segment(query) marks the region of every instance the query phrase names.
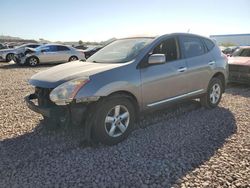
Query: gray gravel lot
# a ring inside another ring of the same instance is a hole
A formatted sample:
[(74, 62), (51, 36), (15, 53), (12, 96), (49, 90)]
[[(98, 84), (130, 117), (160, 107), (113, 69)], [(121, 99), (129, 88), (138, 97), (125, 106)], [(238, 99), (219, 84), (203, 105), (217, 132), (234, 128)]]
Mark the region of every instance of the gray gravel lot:
[(82, 138), (83, 128), (75, 127), (50, 132), (44, 129), (41, 116), (29, 110), (25, 105), (23, 97), (34, 90), (27, 84), (27, 79), (36, 72), (49, 68), (51, 66), (41, 66), (34, 68), (25, 67), (23, 68), (5, 63), (0, 63), (0, 167), (0, 187), (250, 187), (250, 87), (233, 85), (228, 88), (223, 96), (222, 102), (218, 108), (211, 110), (201, 108), (198, 102), (193, 101), (173, 106), (165, 110), (158, 111), (141, 118), (136, 130), (123, 142), (113, 147), (101, 146), (84, 148), (79, 144)]

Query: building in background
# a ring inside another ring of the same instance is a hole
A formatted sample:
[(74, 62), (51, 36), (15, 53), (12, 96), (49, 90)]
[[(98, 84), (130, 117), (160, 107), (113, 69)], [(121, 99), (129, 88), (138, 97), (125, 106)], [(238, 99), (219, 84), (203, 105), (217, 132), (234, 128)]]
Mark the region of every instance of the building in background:
[(218, 44), (218, 45), (223, 46), (250, 46), (250, 34), (231, 34), (229, 35), (210, 35), (210, 38), (216, 40)]

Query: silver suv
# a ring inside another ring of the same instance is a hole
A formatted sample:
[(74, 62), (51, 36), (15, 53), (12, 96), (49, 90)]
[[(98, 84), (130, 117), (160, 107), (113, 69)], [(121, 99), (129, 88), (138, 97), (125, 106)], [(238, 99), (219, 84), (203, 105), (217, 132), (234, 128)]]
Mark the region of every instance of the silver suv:
[(225, 89), (228, 76), (228, 68), (227, 59), (221, 52), (217, 45), (211, 40), (204, 37), (191, 34), (169, 34), (154, 38), (129, 38), (117, 40), (108, 45), (89, 58), (86, 62), (80, 62), (68, 63), (54, 67), (34, 75), (29, 81), (35, 88), (35, 92), (25, 98), (26, 102), (30, 109), (43, 115), (48, 122), (48, 126), (67, 124), (84, 124), (86, 129), (85, 133), (87, 138), (110, 145), (116, 144), (126, 138), (133, 129), (135, 121), (140, 113), (149, 110), (159, 108), (170, 103), (192, 98), (200, 98), (202, 105), (208, 108), (213, 108), (217, 106)]

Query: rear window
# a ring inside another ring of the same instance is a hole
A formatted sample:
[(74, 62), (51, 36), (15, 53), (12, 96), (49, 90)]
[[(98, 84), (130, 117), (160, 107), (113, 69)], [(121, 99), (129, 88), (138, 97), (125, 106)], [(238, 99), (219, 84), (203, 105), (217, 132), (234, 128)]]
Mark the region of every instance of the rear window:
[(205, 51), (204, 46), (202, 42), (198, 37), (194, 37), (182, 36), (181, 38), (181, 42), (183, 47), (182, 47), (186, 58), (189, 58), (199, 56), (205, 53)]
[(209, 52), (210, 51), (214, 48), (215, 45), (214, 42), (208, 39), (203, 39), (204, 42)]

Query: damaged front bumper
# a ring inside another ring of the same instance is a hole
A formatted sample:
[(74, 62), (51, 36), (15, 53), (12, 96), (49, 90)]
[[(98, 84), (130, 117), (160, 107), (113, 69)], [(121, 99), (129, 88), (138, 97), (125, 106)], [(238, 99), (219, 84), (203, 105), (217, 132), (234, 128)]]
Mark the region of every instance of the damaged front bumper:
[(25, 101), (28, 108), (35, 112), (40, 114), (47, 118), (50, 118), (55, 120), (60, 121), (67, 119), (70, 119), (70, 123), (77, 125), (81, 124), (85, 117), (86, 112), (87, 110), (88, 104), (80, 103), (82, 104), (71, 104), (63, 106), (59, 106), (54, 104), (52, 105), (39, 105), (38, 99), (38, 95), (35, 93), (33, 94), (31, 94), (25, 97)]
[(51, 113), (49, 112), (51, 112), (51, 108), (39, 106), (34, 103), (33, 100), (39, 99), (38, 98), (36, 94), (32, 94), (27, 96), (26, 95), (25, 100), (26, 104), (28, 107), (29, 108), (33, 111), (42, 115), (46, 117), (50, 117)]

